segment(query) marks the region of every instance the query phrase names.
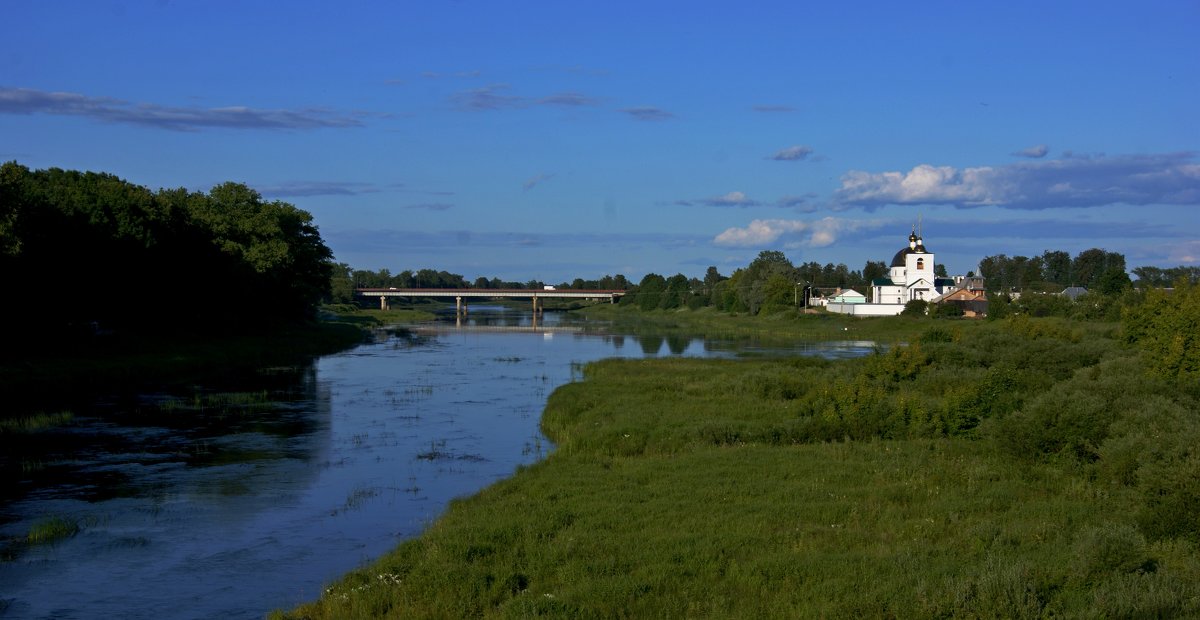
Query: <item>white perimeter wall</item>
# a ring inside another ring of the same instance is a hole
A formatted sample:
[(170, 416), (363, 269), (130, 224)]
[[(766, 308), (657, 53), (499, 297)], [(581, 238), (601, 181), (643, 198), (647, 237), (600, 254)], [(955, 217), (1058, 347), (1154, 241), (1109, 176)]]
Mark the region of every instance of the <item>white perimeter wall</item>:
[(894, 316), (900, 314), (904, 308), (904, 304), (843, 304), (829, 303), (827, 307), (828, 311), (855, 316)]

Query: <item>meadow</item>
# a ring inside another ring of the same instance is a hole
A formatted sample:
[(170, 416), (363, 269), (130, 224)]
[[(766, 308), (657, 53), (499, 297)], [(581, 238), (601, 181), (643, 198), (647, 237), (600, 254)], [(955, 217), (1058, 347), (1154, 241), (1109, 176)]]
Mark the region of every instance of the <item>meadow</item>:
[[(889, 325), (905, 337), (865, 358), (835, 361), (806, 358), (727, 360), (680, 359), (610, 360), (588, 364), (583, 379), (553, 392), (541, 424), (557, 448), (548, 458), (471, 497), (458, 500), (424, 534), (330, 586), (319, 600), (275, 615), (280, 618), (461, 617), (1175, 617), (1200, 615), (1200, 453), (1196, 382), (1163, 373), (1118, 324), (1015, 317), (1000, 322), (914, 321)], [(806, 318), (794, 330), (824, 331), (842, 319)], [(888, 328), (889, 323), (867, 321), (863, 330)]]

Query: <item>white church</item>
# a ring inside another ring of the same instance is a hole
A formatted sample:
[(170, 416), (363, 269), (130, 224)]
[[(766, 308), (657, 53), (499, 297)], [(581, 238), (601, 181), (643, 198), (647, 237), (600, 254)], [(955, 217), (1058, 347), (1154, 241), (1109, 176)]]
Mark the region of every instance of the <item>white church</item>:
[(892, 260), (888, 274), (872, 281), (872, 303), (838, 303), (830, 302), (827, 306), (827, 311), (858, 316), (888, 316), (900, 314), (910, 300), (930, 301), (952, 290), (955, 285), (954, 279), (935, 277), (935, 255), (924, 246), (923, 240), (915, 226), (908, 240), (908, 245), (897, 252)]

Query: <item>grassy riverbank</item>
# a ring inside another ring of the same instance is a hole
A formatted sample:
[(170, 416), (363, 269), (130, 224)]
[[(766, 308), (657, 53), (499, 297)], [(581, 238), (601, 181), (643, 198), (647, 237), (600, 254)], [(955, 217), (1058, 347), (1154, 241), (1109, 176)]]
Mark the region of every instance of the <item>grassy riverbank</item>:
[[(577, 311), (588, 318), (610, 321), (620, 330), (635, 332), (645, 330), (662, 335), (678, 334), (711, 338), (750, 339), (770, 341), (821, 340), (872, 340), (884, 343), (907, 341), (928, 327), (929, 321), (900, 316), (865, 319), (821, 311), (805, 314), (793, 311), (762, 315), (733, 315), (708, 307), (695, 310), (663, 310), (645, 311), (620, 305), (598, 304)], [(976, 321), (959, 320), (946, 322), (969, 330)]]
[(457, 501), (426, 533), (328, 588), (322, 599), (279, 616), (295, 618), (418, 617), (1038, 617), (1175, 617), (1200, 615), (1199, 482), (1197, 390), (1148, 375), (1137, 352), (1116, 339), (1113, 325), (1022, 319), (993, 323), (915, 323), (909, 345), (854, 361), (791, 359), (734, 361), (689, 359), (611, 360), (587, 365), (584, 381), (562, 387), (550, 397), (542, 427), (559, 446), (551, 456), (472, 497)]

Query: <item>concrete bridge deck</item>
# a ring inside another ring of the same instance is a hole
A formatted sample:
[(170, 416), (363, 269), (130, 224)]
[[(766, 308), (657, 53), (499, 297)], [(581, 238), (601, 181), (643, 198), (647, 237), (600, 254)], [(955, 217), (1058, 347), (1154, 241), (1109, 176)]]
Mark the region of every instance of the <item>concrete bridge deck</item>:
[(534, 313), (541, 312), (541, 299), (580, 299), (607, 300), (611, 303), (615, 303), (616, 299), (627, 293), (623, 290), (532, 289), (450, 289), (428, 288), (358, 288), (355, 295), (380, 298), (380, 309), (388, 309), (389, 298), (404, 297), (455, 298), (457, 311), (465, 312), (464, 300), (473, 298), (492, 299), (502, 298), (519, 299), (532, 299)]

